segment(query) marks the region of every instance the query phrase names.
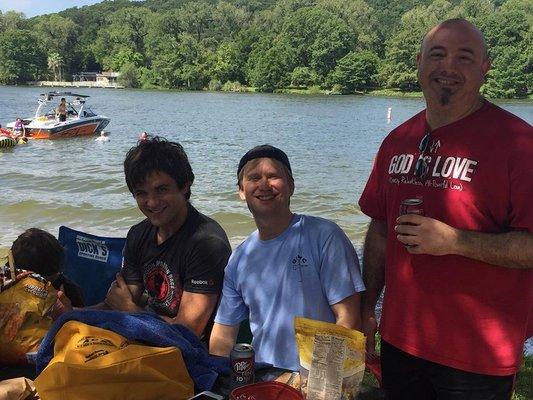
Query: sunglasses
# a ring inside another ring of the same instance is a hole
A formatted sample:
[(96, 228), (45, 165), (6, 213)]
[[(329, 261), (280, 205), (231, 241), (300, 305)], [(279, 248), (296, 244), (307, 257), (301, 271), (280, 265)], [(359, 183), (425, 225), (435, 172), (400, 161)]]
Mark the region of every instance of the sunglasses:
[(414, 174), (417, 178), (421, 179), (427, 175), (429, 168), (429, 166), (425, 158), (426, 152), (428, 151), (430, 139), (430, 132), (426, 132), (422, 138), (419, 144), (419, 148), (420, 154), (415, 166)]

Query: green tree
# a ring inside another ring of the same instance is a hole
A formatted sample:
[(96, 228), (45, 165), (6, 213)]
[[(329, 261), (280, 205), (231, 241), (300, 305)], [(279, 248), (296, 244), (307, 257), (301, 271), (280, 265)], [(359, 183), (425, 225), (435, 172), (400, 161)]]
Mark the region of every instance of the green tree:
[(524, 97), (531, 93), (531, 86), (533, 74), (533, 47), (532, 43), (533, 33), (533, 27), (531, 23), (531, 14), (526, 13), (532, 7), (516, 1), (512, 6), (503, 7), (495, 13), (486, 18), (480, 27), (485, 34), (489, 56), (492, 61), (492, 68), (489, 72), (486, 83), (483, 88), (483, 92), (490, 97)]
[(61, 64), (58, 75), (62, 75), (63, 67), (69, 74), (71, 71), (72, 62), (75, 57), (77, 50), (76, 50), (79, 27), (73, 21), (68, 18), (63, 17), (57, 14), (51, 14), (38, 18), (35, 23), (34, 28), (36, 33), (49, 55), (56, 54), (61, 58)]
[(290, 73), (296, 65), (296, 51), (284, 37), (278, 37), (274, 39), (268, 37), (264, 37), (251, 52), (247, 67), (247, 76), (250, 83), (260, 91), (271, 92), (277, 89), (285, 87), (290, 84)]
[(312, 67), (320, 76), (325, 77), (335, 67), (336, 61), (344, 56), (355, 46), (357, 39), (344, 20), (329, 12), (318, 8), (306, 7), (298, 10), (286, 17), (282, 33), (290, 45), (296, 52), (298, 66)]
[(47, 56), (38, 43), (37, 37), (31, 32), (27, 30), (8, 30), (0, 35), (0, 75), (0, 84), (16, 84), (39, 79), (41, 75), (47, 68)]
[(216, 51), (213, 64), (211, 67), (211, 75), (222, 82), (231, 81), (235, 81), (244, 82), (244, 67), (245, 55), (243, 55), (243, 49), (240, 44), (232, 41), (224, 42), (219, 45)]
[(135, 64), (131, 62), (127, 62), (122, 65), (120, 71), (119, 80), (118, 78), (119, 83), (125, 87), (130, 88), (136, 88), (140, 87), (141, 75), (142, 73), (140, 68)]
[(480, 21), (487, 17), (495, 11), (495, 8), (492, 0), (462, 0), (459, 5), (460, 13), (462, 17), (466, 18), (475, 22)]
[(308, 67), (296, 67), (292, 72), (290, 78), (291, 82), (291, 86), (301, 87), (305, 87), (317, 84), (319, 83), (319, 78), (317, 73)]
[(374, 51), (377, 54), (383, 55), (384, 49), (384, 43), (383, 38), (380, 34), (380, 28), (377, 16), (377, 12), (363, 0), (353, 0), (349, 1), (341, 0), (317, 0), (317, 6), (341, 18), (347, 25), (351, 31), (354, 38), (358, 38), (356, 42), (351, 45), (355, 51), (368, 50)]
[(4, 13), (0, 12), (0, 33), (4, 32), (8, 30), (26, 29), (28, 25), (27, 21), (24, 14), (19, 12), (13, 11), (8, 11)]
[(376, 54), (368, 50), (359, 53), (351, 52), (337, 62), (337, 66), (327, 79), (330, 86), (337, 85), (341, 87), (343, 92), (353, 93), (359, 91), (364, 91), (375, 88), (377, 84), (377, 76), (380, 60)]
[(97, 38), (93, 46), (93, 50), (96, 60), (106, 69), (110, 68), (118, 70), (126, 63), (133, 63), (138, 67), (145, 66), (145, 37), (147, 36), (149, 27), (153, 17), (151, 12), (148, 8), (142, 7), (131, 7), (121, 9), (107, 17), (107, 25), (98, 32)]
[(225, 41), (231, 39), (235, 39), (236, 35), (243, 29), (247, 28), (250, 20), (250, 16), (248, 12), (243, 9), (224, 1), (220, 1), (214, 8), (212, 15), (211, 36), (218, 42)]
[(63, 60), (61, 56), (57, 53), (53, 52), (55, 53), (50, 53), (47, 60), (48, 68), (52, 73), (54, 77), (54, 81), (62, 81), (62, 70)]
[(199, 41), (203, 38), (205, 33), (213, 23), (213, 19), (211, 7), (210, 5), (203, 2), (189, 2), (178, 10), (180, 21), (185, 31)]

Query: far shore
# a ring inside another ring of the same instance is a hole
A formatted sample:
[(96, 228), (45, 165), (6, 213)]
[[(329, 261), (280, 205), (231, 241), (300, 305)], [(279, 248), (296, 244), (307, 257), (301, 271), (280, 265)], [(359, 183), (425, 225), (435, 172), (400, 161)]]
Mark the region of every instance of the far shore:
[[(260, 91), (255, 87), (242, 85), (237, 82), (233, 82), (214, 88), (206, 87), (202, 89), (189, 89), (185, 87), (175, 88), (166, 88), (155, 86), (135, 88), (128, 88), (119, 84), (99, 85), (94, 82), (55, 82), (51, 81), (39, 82), (28, 82), (19, 86), (42, 87), (56, 88), (60, 87), (72, 89), (85, 88), (98, 88), (121, 89), (143, 90), (164, 91), (177, 91), (181, 92), (190, 91), (222, 92), (245, 93), (269, 93)], [(323, 89), (318, 86), (311, 86), (309, 87), (290, 87), (275, 89), (270, 93), (280, 94), (313, 95), (349, 95), (404, 98), (423, 98), (423, 93), (420, 91), (403, 91), (399, 89), (379, 89), (364, 91), (348, 92), (344, 92), (336, 90), (329, 90)], [(533, 93), (524, 98), (496, 98), (491, 100), (506, 100), (533, 101)]]

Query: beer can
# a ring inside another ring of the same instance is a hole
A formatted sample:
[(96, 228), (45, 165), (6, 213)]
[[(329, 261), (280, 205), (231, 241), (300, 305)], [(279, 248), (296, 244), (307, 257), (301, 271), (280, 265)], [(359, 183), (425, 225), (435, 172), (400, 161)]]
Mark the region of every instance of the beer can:
[(401, 202), (399, 215), (411, 214), (415, 214), (423, 216), (424, 212), (422, 204), (423, 204), (423, 200), (420, 198), (413, 198), (409, 199), (406, 199)]
[(255, 353), (253, 347), (249, 344), (242, 343), (238, 344), (235, 344), (230, 354), (231, 374), (231, 387), (232, 389), (249, 384), (254, 383), (255, 375)]

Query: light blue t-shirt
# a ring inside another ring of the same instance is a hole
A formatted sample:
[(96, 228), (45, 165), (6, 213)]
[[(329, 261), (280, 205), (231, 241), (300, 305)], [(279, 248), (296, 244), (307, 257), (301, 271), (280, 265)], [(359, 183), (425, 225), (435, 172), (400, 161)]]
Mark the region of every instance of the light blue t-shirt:
[(320, 218), (302, 215), (295, 215), (289, 227), (278, 237), (265, 241), (259, 239), (258, 231), (253, 232), (232, 254), (226, 267), (221, 301), (214, 322), (226, 325), (235, 325), (249, 317), (257, 361), (270, 363), (277, 367), (293, 370), (299, 370), (299, 360), (294, 331), (294, 316), (300, 316), (335, 323), (335, 317), (330, 307), (355, 293), (364, 291), (357, 254), (352, 244), (342, 230), (333, 222)]

